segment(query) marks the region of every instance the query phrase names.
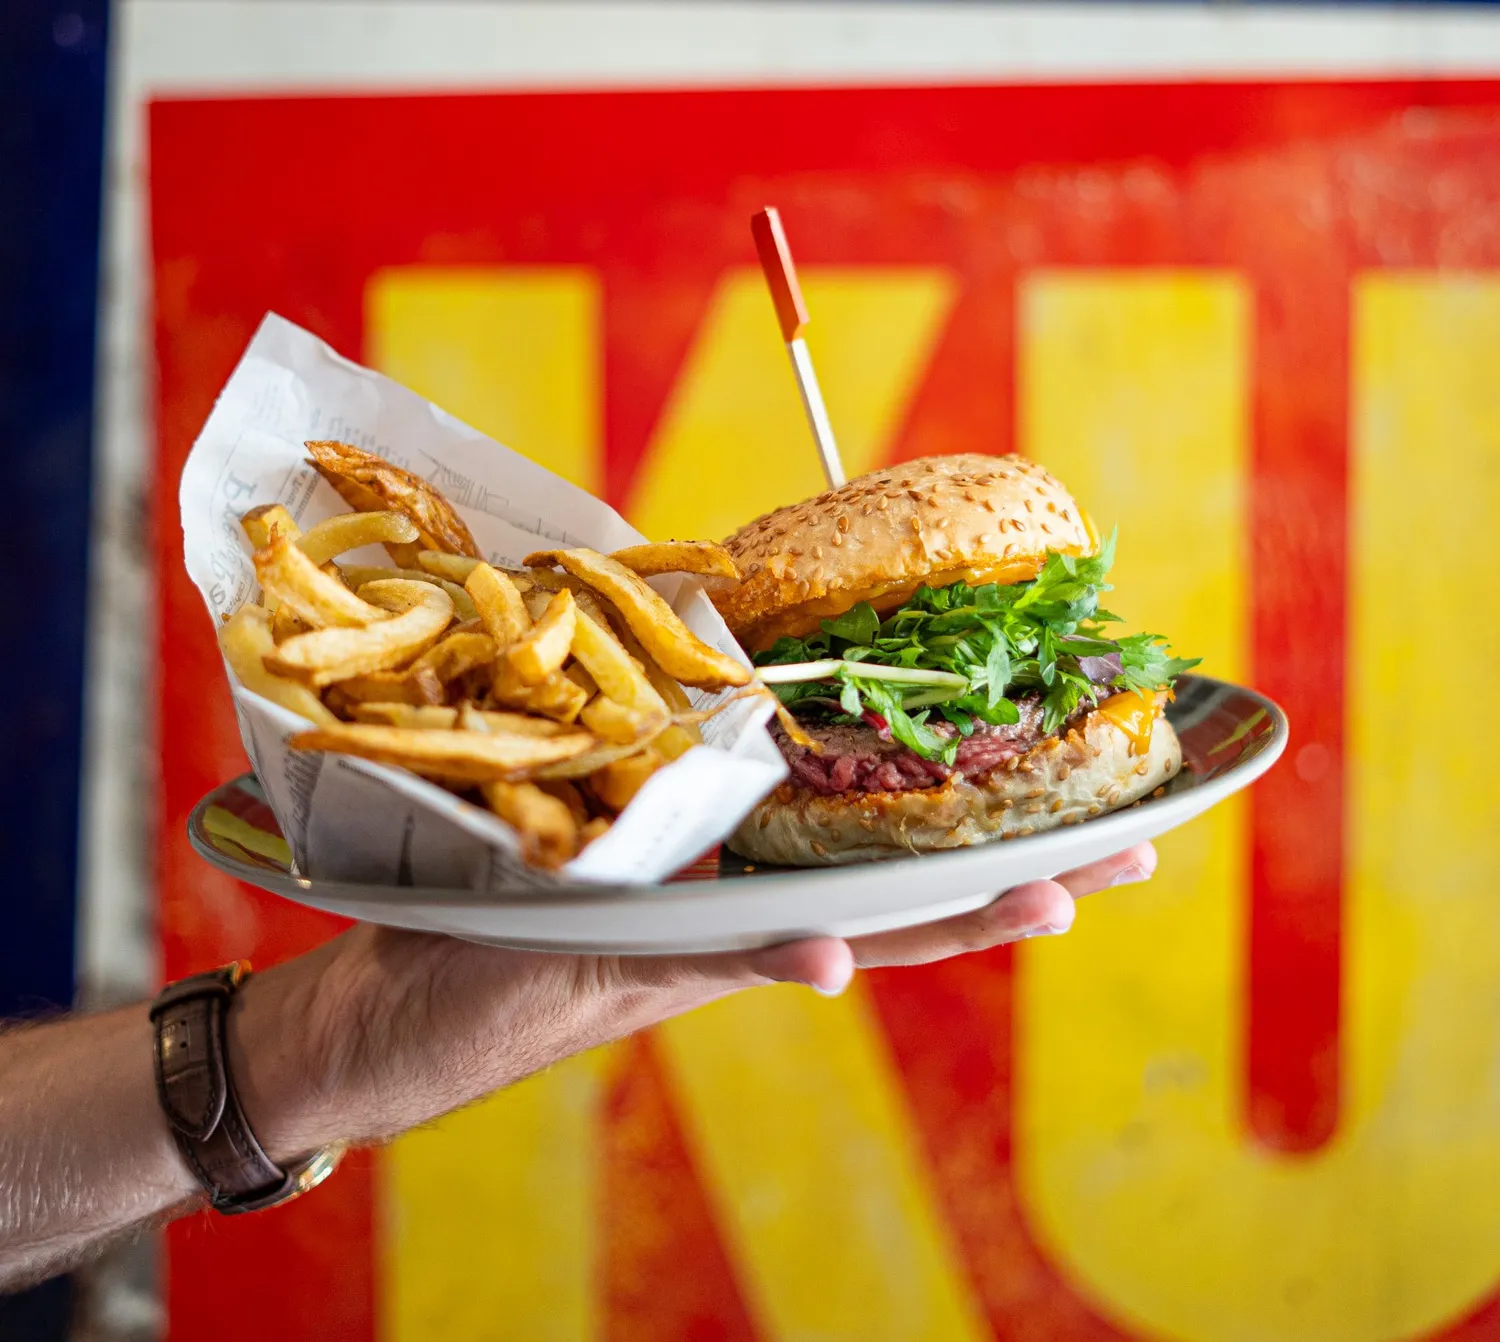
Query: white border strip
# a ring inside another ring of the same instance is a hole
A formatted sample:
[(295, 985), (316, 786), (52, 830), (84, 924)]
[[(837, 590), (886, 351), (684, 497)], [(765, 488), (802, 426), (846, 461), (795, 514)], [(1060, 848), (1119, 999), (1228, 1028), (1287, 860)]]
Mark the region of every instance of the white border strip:
[(390, 89), (475, 87), (692, 86), (1197, 78), (1490, 73), (1500, 70), (1500, 20), (1480, 10), (1345, 9), (1251, 6), (1064, 5), (760, 0), (622, 2), (618, 0), (431, 0), (427, 3), (351, 0), (276, 3), (265, 0), (127, 0), (119, 7), (127, 77), (151, 92)]

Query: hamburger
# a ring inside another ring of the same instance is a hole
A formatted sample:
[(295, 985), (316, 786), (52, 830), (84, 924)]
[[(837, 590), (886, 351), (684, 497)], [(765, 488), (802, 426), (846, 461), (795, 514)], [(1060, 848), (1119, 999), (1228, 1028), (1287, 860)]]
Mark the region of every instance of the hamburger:
[(1014, 838), (1086, 820), (1144, 798), (1181, 770), (1181, 746), (1162, 712), (1176, 677), (1198, 663), (1175, 657), (1159, 634), (1111, 635), (1118, 618), (1100, 605), (1115, 551), (1060, 482), (1040, 466), (1019, 456), (958, 455), (916, 460), (863, 476), (808, 501), (764, 515), (726, 541), (744, 581), (713, 599), (782, 706), (771, 732), (789, 767), (789, 777), (751, 813), (727, 844), (754, 862), (801, 866), (839, 864)]

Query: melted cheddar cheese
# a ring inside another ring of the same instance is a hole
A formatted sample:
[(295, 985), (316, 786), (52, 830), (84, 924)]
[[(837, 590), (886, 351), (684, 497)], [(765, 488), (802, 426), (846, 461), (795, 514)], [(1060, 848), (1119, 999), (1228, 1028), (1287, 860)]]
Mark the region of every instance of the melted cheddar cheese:
[(1144, 756), (1149, 752), (1155, 723), (1162, 715), (1166, 696), (1163, 692), (1146, 693), (1126, 691), (1111, 696), (1100, 703), (1095, 711), (1109, 721), (1126, 735), (1130, 742), (1131, 753), (1136, 756)]

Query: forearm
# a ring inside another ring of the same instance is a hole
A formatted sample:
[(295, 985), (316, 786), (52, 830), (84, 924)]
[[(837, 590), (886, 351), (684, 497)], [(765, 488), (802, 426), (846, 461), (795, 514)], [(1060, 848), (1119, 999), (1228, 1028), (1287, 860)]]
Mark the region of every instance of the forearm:
[(196, 1190), (157, 1105), (152, 1072), (151, 1026), (144, 1005), (106, 1014), (11, 1030), (0, 1035), (0, 1291), (53, 1274), (87, 1254), (90, 1248), (189, 1201)]
[[(232, 1001), (226, 1029), (229, 1072), (252, 1130), (271, 1159), (284, 1164), (332, 1142), (376, 1142), (465, 1104), (564, 1057), (703, 999), (703, 988), (644, 992), (603, 982), (586, 961), (479, 948), (451, 940), (361, 927), (298, 959), (252, 976)], [(144, 1005), (0, 1034), (0, 1291), (58, 1272), (123, 1232), (202, 1204), (203, 1198), (172, 1137), (156, 1096), (149, 1008)]]

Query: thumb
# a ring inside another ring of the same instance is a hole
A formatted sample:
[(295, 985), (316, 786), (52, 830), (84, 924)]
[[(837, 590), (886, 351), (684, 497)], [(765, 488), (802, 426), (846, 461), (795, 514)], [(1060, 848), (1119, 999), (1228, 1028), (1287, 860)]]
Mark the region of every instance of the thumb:
[(708, 955), (655, 958), (623, 958), (610, 962), (614, 976), (627, 988), (687, 988), (695, 994), (711, 997), (745, 988), (777, 982), (801, 983), (827, 996), (836, 996), (848, 986), (855, 970), (854, 953), (845, 941), (827, 937), (815, 937), (750, 951)]
[(847, 988), (855, 972), (854, 956), (849, 944), (836, 938), (820, 937), (783, 944), (752, 953), (748, 958), (750, 969), (773, 982), (793, 982), (803, 984), (826, 996), (837, 996)]

